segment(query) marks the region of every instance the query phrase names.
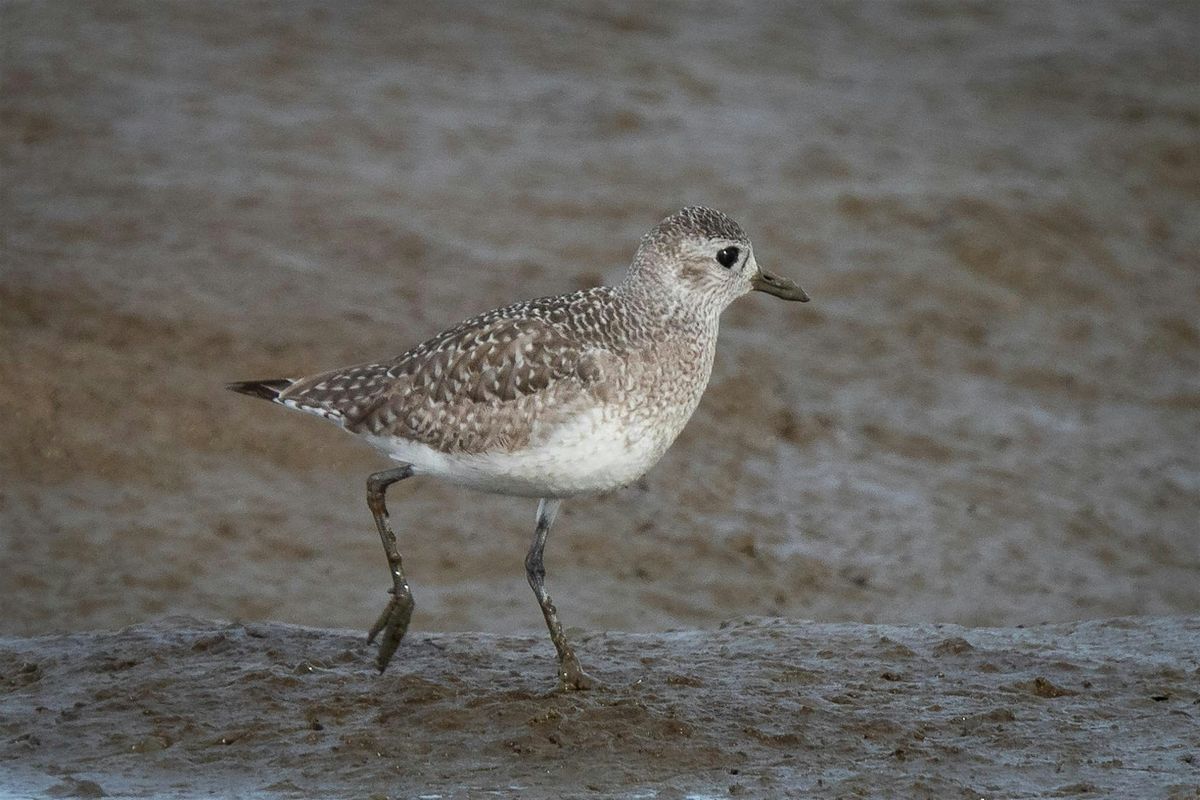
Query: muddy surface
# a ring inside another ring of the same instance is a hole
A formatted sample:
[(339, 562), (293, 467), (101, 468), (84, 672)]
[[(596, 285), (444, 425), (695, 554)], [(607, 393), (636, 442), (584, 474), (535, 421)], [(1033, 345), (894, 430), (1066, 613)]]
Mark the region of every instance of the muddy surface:
[(0, 777), (12, 792), (51, 797), (265, 797), (643, 797), (1152, 797), (1195, 798), (1200, 790), (1200, 617), (1128, 618), (1014, 629), (802, 623), (775, 619), (743, 619), (709, 631), (578, 634), (584, 659), (604, 689), (552, 695), (552, 650), (543, 637), (484, 634), (418, 634), (403, 645), (390, 672), (376, 676), (360, 634), (268, 623), (222, 624), (180, 617), (118, 631), (0, 639)]
[[(364, 477), (387, 463), (328, 424), (223, 391), (226, 380), (304, 373), (396, 353), (479, 309), (619, 278), (640, 235), (667, 211), (690, 201), (722, 207), (744, 222), (763, 265), (799, 279), (816, 299), (803, 307), (752, 295), (726, 312), (712, 386), (683, 437), (642, 483), (613, 496), (567, 502), (547, 549), (549, 583), (567, 622), (588, 628), (650, 631), (760, 614), (835, 621), (942, 621), (993, 626), (1116, 615), (1190, 613), (1200, 607), (1200, 262), (1200, 110), (1196, 4), (832, 4), (721, 13), (721, 34), (683, 7), (558, 9), (522, 17), (480, 9), (305, 6), (248, 11), (221, 4), (5, 4), (0, 304), (0, 630), (22, 634), (131, 624), (170, 612), (363, 629), (385, 599), (386, 570), (364, 501)], [(394, 489), (393, 511), (417, 599), (416, 629), (532, 631), (542, 624), (521, 575), (534, 504), (415, 481)]]
[[(642, 482), (612, 495), (567, 502), (547, 546), (548, 585), (565, 624), (591, 631), (707, 631), (644, 641), (680, 662), (725, 619), (753, 615), (849, 623), (940, 623), (1001, 627), (1108, 617), (1194, 615), (1200, 607), (1200, 102), (1200, 7), (1193, 3), (916, 3), (579, 5), (557, 7), (475, 4), (2, 3), (0, 24), (0, 633), (23, 636), (117, 628), (173, 615), (365, 630), (385, 601), (388, 575), (364, 500), (364, 477), (387, 463), (330, 425), (222, 390), (226, 381), (296, 374), (393, 355), (465, 316), (511, 301), (618, 280), (642, 232), (687, 202), (719, 206), (744, 223), (763, 266), (798, 279), (815, 299), (804, 307), (750, 296), (727, 311), (710, 391), (677, 444)], [(486, 665), (526, 657), (543, 625), (522, 571), (535, 504), (412, 480), (392, 491), (391, 505), (415, 598), (412, 658), (436, 646), (471, 649), (468, 638), (430, 636), (431, 630), (537, 636), (478, 640)], [(767, 723), (689, 720), (691, 737), (723, 771), (746, 744), (738, 726), (773, 732)], [(568, 745), (604, 761), (617, 739), (601, 725), (603, 701), (589, 698), (587, 723), (564, 734)], [(826, 773), (824, 786), (868, 787), (888, 771), (854, 772), (861, 751), (841, 750), (845, 774)], [(348, 648), (337, 637), (265, 628), (289, 647)], [(615, 637), (593, 654), (623, 684), (616, 651), (644, 640)], [(643, 709), (649, 737), (673, 741), (663, 704)], [(127, 646), (103, 636), (44, 640), (93, 652)], [(530, 699), (500, 725), (540, 734)], [(417, 738), (405, 744), (452, 760), (452, 740)], [(709, 688), (739, 679), (732, 661), (711, 662)], [(796, 734), (795, 758), (810, 764), (821, 737)], [(543, 672), (521, 666), (514, 691), (533, 692)], [(426, 679), (453, 689), (448, 665), (430, 662)], [(356, 688), (360, 714), (371, 687), (418, 679), (389, 676)], [(339, 661), (314, 680), (361, 680)], [(1115, 787), (1133, 767), (1080, 779)], [(669, 773), (671, 749), (636, 763)], [(277, 667), (220, 661), (219, 674)], [(184, 629), (159, 635), (191, 654)], [(490, 724), (453, 705), (476, 732)]]

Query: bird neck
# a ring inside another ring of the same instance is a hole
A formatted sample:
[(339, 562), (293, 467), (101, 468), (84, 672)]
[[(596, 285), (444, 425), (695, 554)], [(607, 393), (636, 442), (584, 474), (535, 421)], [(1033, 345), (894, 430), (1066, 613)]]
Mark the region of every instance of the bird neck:
[(690, 290), (655, 265), (635, 259), (623, 281), (614, 288), (626, 303), (636, 308), (648, 319), (661, 320), (664, 324), (683, 325), (688, 328), (716, 329), (718, 318), (725, 305), (720, 298)]

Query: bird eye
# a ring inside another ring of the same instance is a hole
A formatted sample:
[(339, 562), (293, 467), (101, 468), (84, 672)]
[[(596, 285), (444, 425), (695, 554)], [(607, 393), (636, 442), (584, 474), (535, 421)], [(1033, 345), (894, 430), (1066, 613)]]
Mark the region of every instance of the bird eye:
[(739, 249), (736, 247), (728, 247), (719, 251), (716, 255), (716, 259), (723, 267), (728, 268), (732, 267), (737, 260), (739, 255)]

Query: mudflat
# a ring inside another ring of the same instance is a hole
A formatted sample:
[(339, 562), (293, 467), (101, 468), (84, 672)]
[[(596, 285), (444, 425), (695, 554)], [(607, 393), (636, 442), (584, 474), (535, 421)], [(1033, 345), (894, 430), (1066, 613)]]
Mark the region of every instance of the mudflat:
[(585, 662), (605, 686), (594, 691), (553, 694), (553, 650), (541, 635), (415, 634), (383, 676), (376, 675), (361, 634), (268, 623), (224, 624), (179, 617), (117, 631), (0, 639), (0, 780), (19, 795), (61, 797), (568, 797), (1141, 797), (1194, 798), (1200, 785), (1195, 719), (1200, 710), (1199, 617), (1129, 618), (1007, 629), (930, 625), (862, 625), (744, 618), (715, 629), (646, 634), (598, 633), (580, 639)]
[[(355, 660), (297, 677), (296, 703), (320, 680), (346, 680), (355, 715), (406, 684), (522, 692), (503, 741), (541, 733), (533, 706), (599, 715), (606, 700), (637, 703), (638, 661), (616, 656), (646, 646), (685, 675), (692, 641), (734, 648), (720, 622), (749, 616), (910, 627), (923, 655), (932, 622), (978, 629), (1009, 628), (1002, 650), (1016, 652), (1027, 631), (1092, 631), (1077, 620), (1137, 617), (1134, 630), (1176, 630), (1174, 668), (1189, 674), (1186, 617), (1200, 609), (1200, 136), (1196, 43), (1200, 12), (1194, 3), (903, 3), (675, 6), (396, 5), (78, 4), (2, 4), (0, 170), (0, 628), (16, 661), (49, 665), (42, 680), (5, 700), (23, 714), (58, 714), (70, 678), (97, 692), (86, 671), (135, 624), (185, 656), (215, 623), (151, 623), (169, 615), (230, 620), (333, 657), (358, 646), (348, 633), (302, 633), (274, 622), (362, 632), (385, 603), (388, 575), (364, 500), (366, 475), (388, 464), (329, 425), (223, 391), (226, 381), (294, 375), (394, 355), (463, 318), (503, 303), (618, 280), (643, 231), (677, 207), (697, 202), (726, 210), (749, 231), (763, 267), (797, 278), (814, 299), (802, 308), (747, 296), (726, 313), (711, 387), (678, 443), (642, 482), (609, 496), (566, 502), (547, 549), (547, 587), (618, 693), (543, 699), (542, 619), (522, 574), (534, 505), (414, 480), (388, 498), (417, 605), (404, 669), (375, 680)], [(712, 658), (701, 687), (656, 683), (645, 724), (664, 726), (671, 692), (691, 693), (742, 723), (684, 715), (721, 769), (741, 768), (723, 754), (776, 752), (738, 727), (796, 736), (794, 762), (820, 758), (820, 737), (793, 716), (786, 731), (735, 715), (739, 695), (767, 715), (769, 695), (734, 689), (739, 661)], [(1016, 659), (981, 683), (970, 714), (1029, 713), (997, 688), (1042, 677), (1079, 695), (1022, 700), (1042, 710), (1090, 702), (1125, 712), (1088, 732), (1101, 743), (1144, 720), (1134, 682), (1098, 699), (1069, 674)], [(1098, 787), (1184, 782), (1188, 765), (1171, 757), (1080, 778)], [(44, 745), (27, 753), (7, 738), (5, 770), (37, 763), (85, 775), (70, 746), (19, 718)], [(302, 647), (275, 661), (251, 647), (204, 679), (258, 669), (263, 679), (310, 656)], [(817, 640), (842, 628), (797, 623), (797, 656), (838, 649)], [(977, 736), (961, 744), (998, 775), (1008, 756)], [(931, 659), (908, 696), (944, 706)], [(422, 661), (429, 649), (470, 652), (476, 636), (481, 663)], [(832, 746), (847, 772), (798, 785), (854, 781), (858, 751)], [(174, 654), (160, 667), (164, 702), (183, 693)], [(1148, 676), (1160, 667), (1151, 648), (1115, 667)], [(771, 625), (742, 632), (767, 665)], [(424, 742), (432, 762), (456, 758), (442, 732)], [(875, 767), (853, 791), (893, 797)], [(186, 734), (165, 725), (173, 744), (153, 758), (184, 759)], [(524, 658), (507, 683), (472, 673)], [(1083, 665), (1119, 657), (1087, 647), (1062, 661)], [(1195, 708), (1150, 699), (1146, 714)], [(127, 784), (113, 776), (91, 774), (111, 795)], [(887, 634), (860, 627), (861, 649)], [(639, 759), (662, 778), (671, 761)], [(903, 685), (856, 672), (865, 686)], [(842, 678), (806, 660), (821, 682)], [(978, 786), (962, 771), (945, 785)]]

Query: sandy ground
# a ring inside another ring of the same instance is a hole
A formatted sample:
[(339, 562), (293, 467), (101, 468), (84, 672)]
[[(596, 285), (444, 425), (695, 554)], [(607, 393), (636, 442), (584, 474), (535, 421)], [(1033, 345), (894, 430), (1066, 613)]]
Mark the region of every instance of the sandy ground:
[[(553, 9), (475, 4), (2, 3), (0, 8), (0, 633), (22, 636), (125, 627), (171, 614), (361, 630), (375, 618), (389, 581), (362, 496), (365, 475), (387, 464), (331, 426), (221, 390), (225, 381), (295, 374), (392, 355), (468, 315), (522, 297), (552, 294), (619, 278), (642, 232), (686, 202), (720, 206), (744, 223), (763, 265), (799, 280), (815, 299), (805, 307), (749, 296), (727, 312), (711, 388), (681, 440), (641, 483), (610, 496), (567, 502), (547, 549), (548, 584), (565, 622), (588, 631), (712, 630), (724, 619), (758, 615), (825, 621), (1009, 626), (1120, 616), (1193, 615), (1200, 607), (1200, 143), (1200, 7), (1193, 3), (880, 3), (577, 5)], [(410, 480), (391, 500), (417, 602), (415, 642), (467, 646), (468, 638), (428, 638), (429, 630), (539, 635), (542, 622), (521, 570), (533, 504)], [(486, 639), (490, 660), (507, 658), (504, 639)]]
[(398, 668), (379, 678), (372, 672), (361, 634), (266, 623), (226, 625), (180, 617), (114, 632), (0, 639), (0, 776), (13, 791), (52, 797), (329, 797), (626, 797), (630, 798), (809, 797), (1025, 798), (1046, 797), (1194, 798), (1200, 795), (1200, 652), (1200, 617), (1172, 617), (1148, 621), (1128, 618), (1012, 629), (800, 623), (774, 619), (741, 619), (717, 630), (654, 634), (596, 633), (581, 642), (585, 660), (606, 686), (593, 692), (549, 695), (552, 650), (542, 637), (475, 634), (417, 634), (406, 646)]

